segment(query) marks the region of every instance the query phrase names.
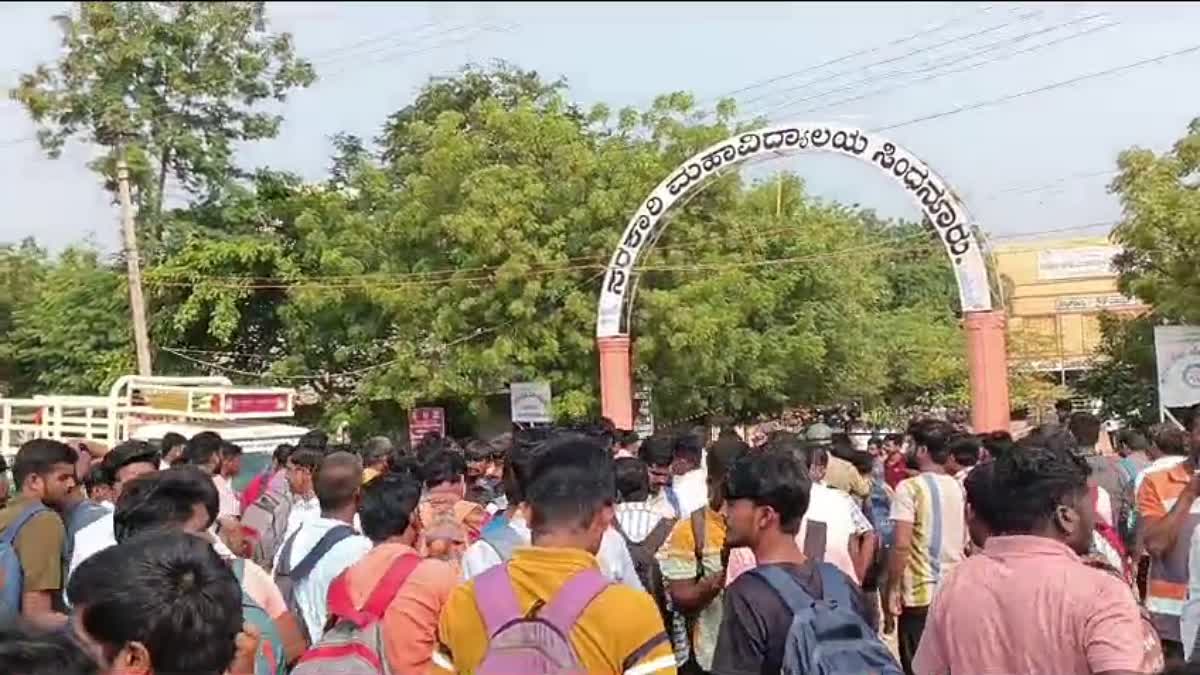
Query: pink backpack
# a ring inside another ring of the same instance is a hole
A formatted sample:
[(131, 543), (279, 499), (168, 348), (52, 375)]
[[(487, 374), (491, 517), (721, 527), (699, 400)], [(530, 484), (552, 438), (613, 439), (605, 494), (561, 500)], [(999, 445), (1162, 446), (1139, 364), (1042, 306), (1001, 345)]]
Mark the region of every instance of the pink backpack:
[(535, 612), (525, 613), (520, 609), (506, 565), (500, 565), (492, 568), (478, 577), (475, 583), (476, 603), (487, 629), (490, 643), (475, 675), (586, 675), (586, 671), (570, 642), (571, 630), (584, 610), (610, 583), (599, 571), (592, 569), (582, 571), (571, 577), (545, 606)]

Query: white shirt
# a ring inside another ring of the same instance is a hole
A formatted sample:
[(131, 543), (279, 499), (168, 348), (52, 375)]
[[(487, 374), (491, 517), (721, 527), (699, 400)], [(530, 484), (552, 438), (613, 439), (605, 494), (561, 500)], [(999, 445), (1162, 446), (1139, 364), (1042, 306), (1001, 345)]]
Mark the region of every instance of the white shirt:
[[(641, 583), (623, 538), (611, 526), (603, 535), (599, 550), (596, 556), (600, 569), (604, 576), (615, 582), (624, 584), (639, 591), (645, 590)], [(492, 546), (485, 541), (479, 540), (469, 546), (461, 561), (463, 580), (469, 581), (489, 569), (502, 563), (500, 556)], [(520, 538), (524, 545), (529, 545), (531, 541), (531, 533), (525, 519), (515, 518), (509, 520), (509, 525)]]
[[(317, 563), (308, 577), (294, 586), (295, 599), (301, 610), (312, 645), (320, 639), (327, 620), (327, 592), (332, 581), (346, 569), (361, 560), (372, 548), (371, 540), (361, 535), (355, 534), (344, 539), (332, 547)], [(345, 525), (342, 521), (321, 517), (301, 526), (297, 533), (292, 548), (289, 566), (296, 566), (313, 549), (326, 532), (335, 527)], [(271, 575), (277, 572), (284, 547), (280, 546)]]
[(828, 487), (822, 483), (814, 483), (811, 488), (809, 505), (795, 539), (798, 547), (805, 551), (805, 540), (810, 522), (820, 522), (825, 524), (826, 528), (824, 561), (833, 564), (857, 582), (860, 581), (854, 567), (849, 548), (849, 544), (851, 537), (873, 530), (872, 526), (854, 499), (844, 492)]
[(212, 479), (217, 489), (219, 497), (219, 517), (240, 517), (240, 503), (229, 479), (219, 475), (214, 475)]
[(285, 532), (285, 539), (305, 524), (312, 523), (321, 517), (321, 511), (319, 501), (315, 495), (308, 498), (303, 498), (292, 493), (293, 500), (289, 512), (287, 526)]
[(687, 517), (694, 511), (704, 508), (708, 503), (707, 473), (705, 469), (701, 467), (674, 478), (674, 489), (679, 500), (682, 513), (680, 517)]
[(642, 542), (658, 524), (663, 518), (661, 514), (651, 506), (649, 501), (629, 502), (619, 503), (614, 506), (614, 515), (622, 531), (629, 540), (636, 543)]
[(1200, 524), (1191, 533), (1188, 566), (1189, 571), (1187, 599), (1183, 606), (1180, 618), (1180, 627), (1185, 659), (1190, 659), (1192, 655), (1195, 634), (1200, 627)]
[[(117, 544), (114, 531), (114, 515), (112, 511), (81, 529), (76, 533), (72, 555), (69, 565), (67, 578), (63, 580), (64, 590), (70, 577), (81, 563), (99, 552)], [(219, 538), (214, 537), (213, 547), (224, 558), (231, 559), (236, 557)]]
[(1111, 499), (1109, 492), (1102, 487), (1097, 486), (1097, 495), (1095, 509), (1097, 518), (1109, 527), (1113, 527)]

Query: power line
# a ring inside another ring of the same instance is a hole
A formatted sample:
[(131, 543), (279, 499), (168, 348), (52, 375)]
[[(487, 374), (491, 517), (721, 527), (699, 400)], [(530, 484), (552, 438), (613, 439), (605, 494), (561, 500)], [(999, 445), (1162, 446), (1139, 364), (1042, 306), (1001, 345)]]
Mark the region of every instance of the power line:
[(1200, 51), (1200, 45), (1193, 46), (1112, 68), (1079, 76), (1065, 80), (999, 97), (982, 101), (884, 126), (871, 130), (877, 132), (899, 128), (1013, 101), (1024, 97), (1070, 86), (1086, 81), (1119, 73)]
[[(790, 108), (801, 103), (821, 99), (829, 95), (854, 89), (860, 85), (894, 80), (900, 77), (925, 73), (960, 64), (965, 60), (974, 58), (1003, 47), (1020, 43), (1032, 38), (1105, 16), (1101, 14), (1093, 14), (993, 42), (967, 53), (960, 53), (949, 55), (918, 69), (906, 71), (900, 70), (878, 76), (871, 76), (839, 87), (803, 97), (799, 97), (764, 110), (758, 114), (763, 115)], [(1009, 53), (1005, 53), (966, 67), (934, 72), (922, 78), (850, 97), (806, 110), (804, 114), (867, 98), (903, 87), (909, 87), (919, 83), (936, 79), (1014, 57), (1087, 35), (1093, 32), (1116, 25), (1114, 22), (1091, 27), (1060, 38)]]

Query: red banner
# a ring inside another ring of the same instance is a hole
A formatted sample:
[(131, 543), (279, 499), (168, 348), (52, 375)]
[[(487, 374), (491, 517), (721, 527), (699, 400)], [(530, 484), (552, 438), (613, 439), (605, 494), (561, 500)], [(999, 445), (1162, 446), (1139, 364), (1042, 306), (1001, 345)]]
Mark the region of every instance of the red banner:
[(437, 407), (417, 408), (410, 411), (409, 420), (409, 429), (410, 447), (415, 448), (427, 434), (435, 433), (445, 437), (445, 412), (443, 408)]

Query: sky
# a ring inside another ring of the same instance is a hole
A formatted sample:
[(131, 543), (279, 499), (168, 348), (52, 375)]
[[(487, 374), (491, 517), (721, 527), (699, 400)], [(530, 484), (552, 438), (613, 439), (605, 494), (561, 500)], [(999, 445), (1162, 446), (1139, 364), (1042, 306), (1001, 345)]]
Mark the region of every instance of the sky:
[[(245, 167), (271, 165), (315, 180), (324, 177), (335, 132), (375, 137), (387, 115), (408, 103), (427, 79), (497, 58), (568, 81), (570, 98), (583, 104), (646, 107), (658, 94), (688, 90), (704, 105), (731, 93), (746, 116), (762, 114), (772, 121), (828, 121), (880, 130), (927, 162), (964, 198), (976, 221), (993, 239), (1103, 235), (1120, 214), (1119, 202), (1105, 190), (1119, 152), (1133, 146), (1167, 150), (1200, 112), (1200, 87), (1195, 86), (1200, 50), (1143, 65), (1131, 65), (1200, 44), (1200, 5), (1187, 3), (1044, 3), (1014, 4), (930, 3), (371, 3), (268, 3), (270, 29), (293, 32), (299, 53), (313, 60), (320, 78), (311, 88), (293, 93), (279, 111), (286, 117), (278, 138), (241, 147), (239, 162)], [(73, 142), (57, 160), (48, 159), (30, 138), (36, 129), (21, 106), (5, 98), (0, 109), (0, 243), (30, 237), (53, 250), (84, 240), (111, 251), (118, 245), (118, 213), (86, 165), (96, 149)], [(804, 177), (813, 196), (873, 208), (883, 216), (918, 217), (903, 190), (867, 164), (831, 155), (808, 154), (771, 162), (755, 171), (793, 170)], [(59, 55), (59, 33), (49, 18), (67, 8), (66, 3), (2, 3), (0, 7), (0, 88), (12, 87), (18, 75)], [(1087, 75), (1132, 66), (1101, 78)]]

